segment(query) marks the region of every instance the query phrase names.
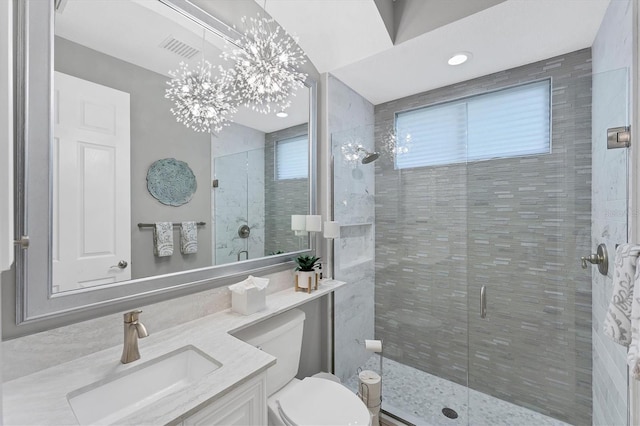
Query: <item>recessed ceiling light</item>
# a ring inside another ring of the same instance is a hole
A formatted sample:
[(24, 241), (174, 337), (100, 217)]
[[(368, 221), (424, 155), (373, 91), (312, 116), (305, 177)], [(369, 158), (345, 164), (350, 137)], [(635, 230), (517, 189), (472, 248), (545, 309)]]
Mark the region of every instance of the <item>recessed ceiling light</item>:
[(276, 113), (276, 116), (280, 118), (284, 118), (288, 117), (288, 113), (284, 111), (280, 111)]
[(459, 52), (450, 57), (448, 61), (448, 64), (453, 66), (462, 64), (468, 60), (472, 57), (472, 54), (468, 52)]

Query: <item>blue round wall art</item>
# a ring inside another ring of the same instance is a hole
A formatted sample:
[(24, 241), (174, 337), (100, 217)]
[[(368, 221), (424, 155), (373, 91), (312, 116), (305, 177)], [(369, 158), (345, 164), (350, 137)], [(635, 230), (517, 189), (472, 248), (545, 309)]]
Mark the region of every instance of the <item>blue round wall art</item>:
[(149, 168), (147, 174), (147, 187), (150, 194), (160, 202), (166, 205), (175, 206), (179, 206), (188, 203), (191, 199), (197, 188), (197, 184), (195, 176), (193, 172), (187, 163), (171, 158), (166, 158), (154, 162)]

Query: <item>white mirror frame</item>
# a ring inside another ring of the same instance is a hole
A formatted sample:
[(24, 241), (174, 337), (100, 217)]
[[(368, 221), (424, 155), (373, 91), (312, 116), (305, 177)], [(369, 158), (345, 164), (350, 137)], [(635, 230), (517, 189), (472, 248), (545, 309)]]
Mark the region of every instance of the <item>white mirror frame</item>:
[[(293, 259), (301, 254), (314, 252), (313, 248), (305, 250), (240, 262), (133, 280), (122, 283), (52, 294), (52, 228), (51, 209), (52, 205), (51, 144), (53, 129), (53, 80), (54, 0), (20, 0), (17, 4), (16, 110), (17, 114), (16, 145), (15, 236), (29, 236), (28, 248), (16, 248), (16, 325), (48, 322), (42, 329), (50, 328), (52, 324), (61, 325), (129, 309), (134, 307), (226, 285), (250, 273), (255, 275), (293, 268)], [(309, 78), (304, 84), (309, 90), (309, 214), (317, 214), (317, 83)], [(158, 0), (230, 42), (240, 37), (237, 32), (187, 0)]]

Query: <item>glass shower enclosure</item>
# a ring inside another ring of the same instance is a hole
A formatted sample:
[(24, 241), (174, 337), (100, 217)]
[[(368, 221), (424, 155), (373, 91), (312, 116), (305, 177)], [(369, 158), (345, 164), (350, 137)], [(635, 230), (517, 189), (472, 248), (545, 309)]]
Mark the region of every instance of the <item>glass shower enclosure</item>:
[[(478, 158), (470, 122), (459, 132), (464, 141), (464, 160), (420, 165), (420, 159), (437, 157), (454, 136), (434, 138), (436, 145), (422, 151), (414, 147), (422, 141), (418, 132), (405, 132), (398, 124), (399, 110), (376, 106), (375, 125), (358, 127), (330, 135), (334, 160), (334, 217), (341, 225), (341, 238), (335, 241), (335, 277), (350, 284), (335, 294), (335, 372), (353, 392), (358, 392), (358, 373), (366, 369), (380, 373), (380, 355), (364, 349), (364, 338), (383, 340), (382, 409), (410, 423), (431, 425), (448, 424), (501, 425), (526, 424), (583, 424), (592, 423), (592, 394), (598, 361), (592, 361), (592, 334), (601, 324), (595, 324), (611, 295), (596, 269), (581, 269), (580, 257), (593, 253), (596, 243), (605, 242), (612, 256), (616, 243), (626, 242), (626, 213), (605, 218), (605, 225), (592, 240), (592, 218), (616, 211), (626, 212), (627, 150), (606, 150), (606, 128), (628, 124), (628, 77), (626, 69), (592, 76), (587, 53), (576, 52), (559, 61), (551, 60), (514, 70), (508, 78), (501, 74), (481, 77), (462, 88), (442, 88), (410, 100), (413, 112), (416, 106), (445, 107), (462, 102), (467, 104), (455, 113), (472, 114), (474, 96), (542, 81), (549, 81), (549, 149), (545, 152)], [(483, 143), (504, 146), (518, 134), (483, 115)], [(606, 171), (597, 187), (592, 186), (592, 175), (595, 162), (603, 163)], [(377, 162), (362, 164), (362, 149), (381, 153)], [(604, 341), (605, 351), (620, 352), (613, 342)], [(508, 107), (529, 109), (530, 95), (520, 104)], [(447, 125), (441, 115), (428, 128)], [(606, 192), (604, 205), (596, 200), (598, 191)], [(618, 410), (626, 410), (626, 399), (621, 397)], [(592, 277), (603, 286), (592, 289)], [(416, 158), (397, 161), (413, 152)], [(622, 375), (625, 366), (615, 365)]]

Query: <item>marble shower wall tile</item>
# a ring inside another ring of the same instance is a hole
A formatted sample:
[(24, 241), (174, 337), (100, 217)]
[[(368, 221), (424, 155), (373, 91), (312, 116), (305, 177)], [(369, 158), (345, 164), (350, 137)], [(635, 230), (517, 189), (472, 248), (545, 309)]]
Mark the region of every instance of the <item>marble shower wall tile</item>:
[[(250, 259), (264, 256), (265, 203), (264, 168), (265, 133), (234, 123), (212, 139), (213, 162), (212, 167), (212, 179), (218, 179), (218, 188), (212, 188), (212, 236), (214, 243), (214, 264), (218, 265), (237, 261), (240, 251), (248, 250)], [(249, 239), (239, 238), (238, 229), (245, 224), (250, 226), (251, 232)]]
[(247, 240), (247, 249), (249, 252), (249, 258), (251, 259), (265, 256), (265, 199), (267, 195), (265, 192), (265, 154), (264, 149), (249, 151), (247, 160), (248, 168), (247, 172), (248, 180), (248, 225), (250, 226), (251, 232)]
[(373, 105), (330, 74), (328, 81), (329, 130), (335, 162), (334, 218), (341, 224), (341, 238), (335, 240), (336, 278), (348, 282), (341, 292), (335, 293), (335, 318), (338, 325), (335, 331), (335, 374), (344, 380), (354, 374), (371, 354), (364, 350), (363, 340), (374, 338), (374, 281), (375, 189), (374, 164), (362, 165), (355, 147), (361, 146), (369, 151), (374, 150)]
[[(615, 252), (615, 245), (627, 241), (627, 163), (628, 149), (606, 150), (606, 128), (629, 124), (629, 70), (632, 65), (633, 38), (632, 21), (632, 1), (622, 0), (611, 2), (593, 45), (593, 71), (592, 146), (593, 166), (591, 254), (600, 243), (605, 243), (611, 257)], [(593, 425), (610, 425), (627, 424), (627, 383), (626, 348), (616, 344), (603, 334), (603, 323), (612, 292), (613, 269), (610, 265), (608, 276), (603, 276), (593, 267), (592, 286), (592, 321), (591, 334), (593, 345), (592, 397), (593, 401)]]
[(238, 253), (242, 250), (247, 250), (247, 240), (238, 237), (238, 227), (248, 223), (248, 207), (247, 203), (248, 183), (246, 176), (248, 170), (247, 163), (247, 153), (240, 153), (222, 157), (216, 158), (214, 164), (214, 175), (220, 185), (213, 190), (215, 211), (215, 263), (219, 265), (236, 261)]
[(332, 149), (334, 156), (334, 169), (335, 185), (334, 202), (335, 216), (342, 226), (369, 223), (374, 223), (374, 202), (375, 186), (374, 163), (362, 164), (361, 160), (364, 154), (357, 152), (356, 148), (360, 146), (370, 152), (375, 150), (374, 143), (374, 126), (366, 125), (331, 133)]
[[(579, 257), (590, 250), (591, 170), (591, 50), (583, 50), (375, 106), (377, 149), (384, 153), (383, 139), (393, 125), (394, 113), (544, 78), (552, 78), (552, 154), (501, 159), (395, 171), (392, 159), (384, 155), (376, 164), (375, 236), (376, 254), (376, 335), (385, 340), (385, 356), (410, 366), (470, 387), (498, 398), (524, 406), (573, 424), (591, 424), (591, 273), (580, 268)], [(488, 315), (483, 321), (478, 318), (478, 297), (482, 285), (487, 285)]]

